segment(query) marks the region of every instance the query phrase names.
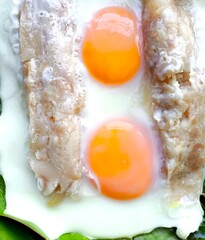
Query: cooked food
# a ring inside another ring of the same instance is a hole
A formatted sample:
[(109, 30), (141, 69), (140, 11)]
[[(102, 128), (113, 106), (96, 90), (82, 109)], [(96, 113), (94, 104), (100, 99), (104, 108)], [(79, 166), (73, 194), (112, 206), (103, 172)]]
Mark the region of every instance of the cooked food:
[(31, 167), (35, 174), (38, 180), (38, 189), (45, 195), (49, 195), (54, 192), (61, 194), (71, 195), (76, 198), (79, 193), (79, 181), (82, 176), (82, 163), (80, 158), (81, 124), (80, 115), (84, 102), (84, 92), (81, 78), (77, 73), (76, 67), (77, 63), (75, 56), (76, 51), (74, 48), (76, 29), (76, 25), (72, 22), (70, 14), (73, 7), (68, 1), (59, 1), (58, 3), (51, 5), (46, 1), (25, 1), (21, 7), (20, 24), (20, 40), (21, 58), (23, 65), (25, 88), (29, 118), (30, 151), (29, 158)]
[(144, 50), (145, 58), (152, 80), (153, 116), (162, 142), (164, 158), (166, 163), (167, 179), (167, 183), (171, 200), (181, 202), (181, 204), (189, 204), (198, 200), (202, 190), (203, 182), (203, 168), (205, 161), (205, 137), (204, 110), (202, 106), (205, 106), (205, 95), (204, 97), (205, 84), (204, 69), (200, 69), (197, 65), (197, 54), (200, 50), (198, 47), (198, 39), (196, 39), (193, 19), (190, 14), (192, 2), (188, 1), (156, 0), (151, 1), (145, 0), (144, 3), (143, 20), (144, 40)]
[[(203, 113), (200, 107), (203, 103), (203, 72), (200, 49), (203, 45), (202, 36), (205, 32), (203, 25), (197, 24), (202, 16), (198, 2), (176, 1), (106, 0), (102, 1), (90, 0), (24, 0), (18, 0), (12, 4), (4, 1), (0, 10), (7, 20), (11, 12), (11, 21), (8, 25), (12, 45), (4, 28), (6, 19), (0, 26), (0, 45), (5, 47), (0, 49), (1, 71), (1, 95), (3, 102), (3, 111), (0, 117), (0, 132), (1, 172), (6, 184), (6, 200), (7, 204), (4, 214), (35, 224), (44, 232), (48, 239), (56, 239), (62, 234), (69, 232), (78, 232), (90, 238), (109, 238), (132, 237), (138, 234), (149, 232), (158, 227), (175, 227), (180, 238), (186, 239), (189, 234), (197, 230), (202, 220), (202, 210), (199, 200), (203, 178), (202, 174), (203, 160)], [(62, 203), (52, 209), (48, 204), (54, 205), (63, 199)]]

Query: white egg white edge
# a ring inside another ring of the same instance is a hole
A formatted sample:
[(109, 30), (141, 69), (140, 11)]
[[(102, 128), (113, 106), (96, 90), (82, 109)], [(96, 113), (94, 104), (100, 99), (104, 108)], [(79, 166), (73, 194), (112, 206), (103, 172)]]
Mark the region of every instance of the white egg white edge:
[[(83, 199), (77, 202), (67, 199), (59, 206), (55, 208), (49, 208), (47, 205), (47, 199), (41, 195), (37, 189), (36, 182), (28, 163), (26, 159), (27, 131), (28, 122), (26, 114), (21, 81), (18, 80), (22, 78), (19, 69), (19, 57), (13, 51), (10, 41), (10, 31), (13, 35), (17, 34), (18, 22), (14, 20), (18, 13), (20, 0), (8, 1), (0, 0), (0, 70), (0, 94), (3, 104), (3, 111), (0, 117), (0, 173), (4, 178), (6, 185), (6, 198), (7, 206), (4, 214), (19, 219), (33, 223), (41, 229), (49, 239), (57, 239), (61, 234), (72, 232), (77, 232), (91, 238), (107, 238), (130, 237), (143, 233), (149, 232), (158, 227), (177, 227), (177, 232), (178, 236), (185, 239), (190, 233), (197, 230), (202, 220), (202, 216), (203, 212), (199, 202), (191, 206), (174, 208), (167, 208), (164, 193), (167, 191), (161, 186), (139, 199), (131, 201), (120, 202), (97, 196)], [(92, 0), (85, 1), (92, 6)], [(11, 26), (10, 16), (11, 12), (12, 23)]]

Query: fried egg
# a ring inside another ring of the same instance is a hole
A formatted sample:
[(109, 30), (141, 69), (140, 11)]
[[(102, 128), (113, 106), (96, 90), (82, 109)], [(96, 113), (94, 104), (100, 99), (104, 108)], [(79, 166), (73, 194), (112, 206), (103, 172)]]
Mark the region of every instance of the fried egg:
[[(81, 29), (82, 38), (81, 49), (81, 60), (83, 64), (83, 74), (86, 74), (86, 101), (83, 116), (83, 135), (82, 144), (87, 143), (82, 148), (82, 156), (84, 156), (85, 164), (94, 175), (101, 192), (110, 197), (117, 199), (130, 199), (145, 193), (153, 184), (159, 173), (159, 160), (157, 163), (156, 154), (157, 137), (154, 134), (151, 117), (146, 112), (149, 108), (149, 103), (144, 100), (146, 92), (140, 93), (140, 89), (146, 89), (147, 83), (143, 73), (142, 40), (140, 29), (141, 25), (140, 20), (141, 2), (135, 3), (131, 5), (118, 5), (109, 7), (108, 3), (92, 12), (87, 11), (92, 18), (82, 24), (83, 34)], [(144, 156), (142, 165), (134, 160), (139, 155)], [(89, 4), (93, 6), (95, 1)], [(141, 171), (136, 174), (139, 168)], [(137, 179), (141, 174), (142, 178)], [(138, 11), (133, 11), (133, 9), (138, 9)], [(119, 175), (117, 180), (115, 175)], [(135, 187), (136, 192), (132, 191)], [(84, 8), (83, 4), (79, 6)], [(103, 161), (107, 158), (107, 162)]]
[[(78, 232), (90, 238), (109, 238), (132, 237), (138, 234), (149, 232), (158, 227), (176, 227), (178, 236), (185, 239), (191, 232), (196, 231), (202, 220), (202, 210), (199, 202), (191, 205), (187, 203), (183, 206), (170, 206), (167, 200), (166, 177), (160, 172), (163, 165), (161, 157), (160, 141), (155, 132), (151, 114), (151, 105), (150, 88), (143, 61), (143, 50), (141, 18), (142, 6), (141, 0), (127, 1), (107, 0), (103, 1), (89, 0), (77, 0), (73, 17), (78, 26), (77, 33), (79, 51), (77, 56), (78, 62), (77, 66), (78, 72), (85, 80), (86, 97), (85, 106), (81, 114), (82, 122), (81, 157), (84, 164), (84, 176), (82, 180), (81, 199), (77, 200), (66, 198), (59, 206), (52, 208), (47, 205), (48, 198), (42, 195), (38, 190), (35, 178), (27, 160), (28, 144), (28, 123), (26, 105), (24, 101), (23, 92), (22, 76), (20, 68), (18, 31), (19, 27), (19, 8), (22, 1), (18, 0), (12, 2), (0, 0), (1, 5), (0, 38), (0, 61), (1, 96), (3, 103), (3, 110), (0, 119), (0, 151), (1, 155), (0, 172), (4, 178), (6, 185), (6, 196), (7, 206), (4, 214), (13, 218), (33, 223), (41, 229), (49, 239), (56, 239), (62, 234), (70, 232)], [(201, 18), (205, 10), (202, 1), (198, 1), (201, 11), (197, 12)], [(12, 22), (8, 20), (11, 12)], [(140, 156), (139, 161), (134, 160)], [(56, 1), (50, 1), (52, 5)], [(109, 34), (110, 30), (113, 34)]]

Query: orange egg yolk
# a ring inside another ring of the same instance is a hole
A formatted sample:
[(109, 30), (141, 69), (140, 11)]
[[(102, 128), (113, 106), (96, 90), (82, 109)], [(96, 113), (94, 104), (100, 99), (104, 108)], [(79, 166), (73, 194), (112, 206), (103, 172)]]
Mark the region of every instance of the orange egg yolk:
[(149, 189), (153, 179), (153, 158), (151, 140), (145, 131), (138, 125), (125, 120), (113, 120), (106, 123), (101, 127), (97, 131), (92, 138), (88, 148), (88, 162), (91, 170), (96, 176), (100, 186), (101, 193), (111, 198), (121, 200), (133, 199), (142, 195)]
[(137, 40), (138, 36), (137, 19), (134, 13), (130, 10), (123, 7), (107, 7), (98, 12), (87, 26), (85, 32), (82, 47), (82, 58), (89, 72), (94, 78), (102, 83), (110, 85), (116, 85), (125, 83), (131, 79), (135, 75), (139, 68), (140, 64), (140, 59), (139, 48)]

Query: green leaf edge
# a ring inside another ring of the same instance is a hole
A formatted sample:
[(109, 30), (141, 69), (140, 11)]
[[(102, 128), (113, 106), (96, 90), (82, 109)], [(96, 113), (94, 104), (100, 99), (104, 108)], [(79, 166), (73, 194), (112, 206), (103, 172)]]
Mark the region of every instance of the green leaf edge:
[(49, 239), (43, 231), (37, 226), (31, 222), (23, 220), (19, 218), (14, 217), (8, 214), (0, 214), (0, 216), (8, 218), (16, 221), (31, 229), (31, 230), (35, 232), (45, 239), (48, 240), (49, 240)]
[[(22, 224), (18, 222), (5, 217), (0, 217), (0, 239), (3, 240), (22, 240), (22, 235), (23, 237), (23, 239), (30, 240), (40, 240), (40, 236), (29, 228), (26, 227)], [(43, 240), (42, 238), (41, 240)]]
[[(114, 238), (104, 239), (95, 239), (98, 240), (166, 240), (180, 240), (176, 235), (174, 230), (173, 229), (161, 228), (157, 228), (149, 233), (143, 234), (130, 238), (125, 237), (123, 238), (118, 238), (112, 239)], [(72, 233), (68, 234), (64, 234), (57, 240), (89, 240), (91, 239), (87, 238), (80, 234), (76, 233)]]
[(6, 208), (6, 198), (5, 200), (6, 189), (5, 182), (2, 176), (0, 174), (0, 214), (4, 214), (3, 213)]

